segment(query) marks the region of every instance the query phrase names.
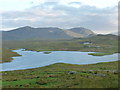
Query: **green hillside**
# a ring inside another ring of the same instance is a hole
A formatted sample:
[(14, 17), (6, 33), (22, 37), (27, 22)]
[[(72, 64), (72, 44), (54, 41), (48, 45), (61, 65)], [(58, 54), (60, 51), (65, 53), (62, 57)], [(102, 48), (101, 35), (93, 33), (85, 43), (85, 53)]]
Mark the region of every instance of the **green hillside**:
[(118, 62), (116, 61), (117, 62), (102, 63), (87, 65), (79, 65), (67, 64), (59, 63), (51, 65), (44, 67), (32, 69), (22, 70), (12, 71), (2, 72), (3, 76), (3, 83), (2, 81), (3, 88), (118, 88), (118, 73), (120, 73), (116, 70), (118, 70)]

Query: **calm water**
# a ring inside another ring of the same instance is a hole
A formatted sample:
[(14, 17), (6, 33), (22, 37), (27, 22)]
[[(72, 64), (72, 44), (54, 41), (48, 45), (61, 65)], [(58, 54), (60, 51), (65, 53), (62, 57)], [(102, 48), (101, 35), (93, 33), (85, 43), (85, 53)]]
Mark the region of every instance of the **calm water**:
[(14, 52), (16, 52), (21, 55), (23, 56), (17, 57), (13, 57), (14, 59), (12, 62), (0, 64), (1, 66), (2, 64), (2, 71), (18, 70), (25, 69), (40, 67), (41, 67), (52, 64), (57, 63), (63, 63), (78, 64), (91, 64), (95, 63), (104, 62), (117, 61), (118, 59), (118, 54), (109, 55), (101, 56), (96, 56), (88, 55), (88, 53), (95, 53), (93, 52), (87, 52), (71, 51), (53, 51), (49, 54), (44, 54), (43, 52), (27, 51), (18, 50), (14, 50)]

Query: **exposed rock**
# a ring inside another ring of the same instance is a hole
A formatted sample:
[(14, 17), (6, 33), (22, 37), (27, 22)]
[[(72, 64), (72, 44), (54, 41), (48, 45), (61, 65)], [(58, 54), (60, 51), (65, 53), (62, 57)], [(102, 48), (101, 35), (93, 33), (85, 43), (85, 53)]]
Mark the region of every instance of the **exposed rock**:
[(49, 75), (47, 76), (49, 77), (55, 77), (55, 75), (51, 74)]
[(76, 74), (78, 72), (74, 71), (69, 71), (68, 74)]
[(94, 74), (92, 75), (103, 77), (107, 76), (104, 74)]

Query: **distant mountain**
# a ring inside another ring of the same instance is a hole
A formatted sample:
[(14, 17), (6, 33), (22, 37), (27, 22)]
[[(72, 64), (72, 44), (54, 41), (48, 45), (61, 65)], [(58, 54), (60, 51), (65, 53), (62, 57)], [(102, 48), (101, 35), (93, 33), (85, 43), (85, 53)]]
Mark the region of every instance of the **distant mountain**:
[(79, 28), (73, 28), (68, 30), (71, 31), (75, 33), (79, 34), (79, 37), (87, 37), (96, 35), (94, 32), (88, 29), (81, 27)]
[(120, 36), (120, 34), (117, 32), (113, 32), (109, 34), (118, 35)]
[(96, 34), (90, 30), (83, 28), (74, 28), (66, 30), (65, 30), (55, 27), (39, 28), (35, 28), (28, 26), (24, 27), (23, 27), (8, 31), (2, 31), (2, 39), (5, 40), (18, 40), (33, 39), (69, 39), (79, 37), (87, 37), (92, 35), (92, 36)]

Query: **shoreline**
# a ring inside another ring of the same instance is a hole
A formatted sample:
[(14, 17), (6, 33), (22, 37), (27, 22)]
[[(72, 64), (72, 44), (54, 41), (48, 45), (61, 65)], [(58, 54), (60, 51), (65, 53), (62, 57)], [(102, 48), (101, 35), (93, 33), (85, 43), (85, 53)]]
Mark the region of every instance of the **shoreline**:
[(53, 65), (57, 64), (55, 65), (59, 64), (70, 65), (82, 66), (83, 65), (85, 66), (90, 65), (94, 65), (107, 63), (118, 62), (120, 62), (120, 60), (116, 60), (118, 61), (113, 61), (105, 62), (101, 62), (89, 64), (74, 64), (64, 63), (56, 63), (50, 64), (45, 66), (32, 68), (24, 69), (12, 70), (4, 71), (0, 71), (1, 72), (6, 72), (19, 71), (23, 71), (21, 70), (25, 71), (23, 70), (29, 70), (41, 68), (48, 67), (52, 65)]
[[(88, 65), (88, 64), (97, 64), (97, 63), (101, 63), (101, 62), (112, 62), (112, 61), (118, 61), (117, 58), (115, 60), (104, 60), (104, 57), (103, 60), (101, 60), (102, 58), (100, 60), (102, 61), (94, 61), (90, 63), (89, 61), (87, 64), (86, 62), (77, 62), (77, 63), (76, 62), (69, 62), (69, 59), (67, 63), (66, 61), (63, 60), (62, 62), (61, 61), (55, 59), (56, 61), (54, 61), (50, 63), (45, 64), (41, 65), (40, 64), (38, 66), (33, 65), (33, 66), (30, 67), (25, 67), (23, 66), (23, 68), (19, 68), (16, 66), (17, 69), (14, 69), (14, 67), (9, 69), (7, 68), (1, 71), (14, 71), (14, 70), (25, 70), (25, 69), (32, 69), (33, 68), (45, 67), (45, 66), (48, 66), (52, 64), (55, 64), (55, 63), (65, 63), (65, 64), (69, 64), (70, 63), (70, 64), (75, 64), (75, 65)], [(24, 54), (22, 55), (22, 52), (24, 52), (24, 50), (23, 49), (19, 49), (15, 51), (13, 50), (15, 52), (19, 54), (21, 54), (21, 56), (24, 56)], [(87, 52), (87, 54), (86, 54), (88, 56), (89, 52)], [(80, 58), (80, 61), (82, 61), (82, 58)], [(5, 63), (2, 63), (4, 65), (4, 64), (6, 65)], [(33, 51), (30, 51), (30, 52), (33, 52)], [(78, 52), (81, 52), (81, 51), (78, 51)], [(94, 53), (94, 52), (91, 52), (91, 53)], [(7, 63), (10, 63), (10, 62), (7, 62)], [(44, 53), (44, 51), (42, 51)], [(29, 59), (27, 61), (29, 61)], [(115, 55), (116, 56), (117, 54)], [(29, 58), (29, 55), (28, 55)], [(14, 56), (13, 59), (14, 59)], [(36, 51), (35, 52), (36, 52)], [(53, 51), (54, 52), (54, 51)], [(20, 52), (21, 52), (21, 53)], [(26, 52), (27, 53), (27, 52)], [(96, 52), (95, 52), (96, 53)], [(93, 57), (94, 57), (94, 56)], [(101, 56), (100, 57), (101, 57)], [(107, 56), (108, 57), (108, 56)], [(24, 58), (23, 59), (24, 59)], [(93, 60), (94, 60), (94, 59)], [(99, 60), (99, 59), (98, 60)], [(19, 64), (18, 65), (19, 65)]]
[[(88, 55), (96, 56), (100, 56), (111, 55), (118, 53), (119, 55), (119, 52), (106, 52), (96, 51), (98, 52), (91, 51), (87, 50), (89, 51), (84, 50), (86, 51), (82, 50), (42, 50), (36, 51), (38, 50), (34, 50), (30, 49), (32, 50), (27, 49), (23, 49), (23, 51), (31, 51), (40, 52), (44, 52), (48, 51), (46, 52), (59, 51), (73, 51), (86, 52), (95, 52), (93, 53), (88, 53)], [(13, 52), (15, 50), (20, 50), (18, 49), (9, 50), (12, 52), (15, 53), (17, 54), (11, 57), (8, 57), (10, 58), (6, 61), (2, 60), (1, 64), (2, 63), (10, 62), (15, 59), (12, 58), (14, 57), (18, 57), (23, 55), (18, 54), (17, 52)]]

